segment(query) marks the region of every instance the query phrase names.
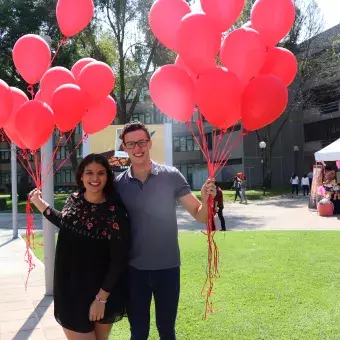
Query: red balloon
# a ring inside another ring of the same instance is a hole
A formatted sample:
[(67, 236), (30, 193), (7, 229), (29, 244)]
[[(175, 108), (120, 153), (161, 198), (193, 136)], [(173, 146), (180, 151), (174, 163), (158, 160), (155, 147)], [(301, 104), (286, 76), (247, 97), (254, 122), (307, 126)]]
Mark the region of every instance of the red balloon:
[(194, 84), (188, 73), (181, 68), (174, 65), (165, 65), (156, 70), (152, 76), (149, 84), (150, 96), (155, 104), (163, 113), (176, 120), (183, 122), (187, 122), (193, 114), (195, 105), (194, 92)]
[(114, 100), (111, 96), (106, 97), (99, 105), (88, 110), (85, 114), (82, 120), (82, 126), (85, 133), (89, 134), (93, 134), (100, 131), (104, 129), (108, 126), (112, 124), (116, 116), (117, 108), (116, 102)]
[(66, 84), (59, 87), (55, 92), (52, 98), (52, 107), (54, 114), (56, 124), (60, 131), (65, 132), (72, 130), (82, 119), (85, 113), (86, 108), (85, 105), (85, 100), (83, 91), (81, 90), (79, 86), (72, 84)]
[(25, 145), (31, 150), (37, 150), (46, 143), (53, 132), (55, 124), (54, 120), (53, 111), (47, 104), (40, 101), (33, 100), (27, 102), (21, 106), (17, 113), (15, 125), (16, 125), (16, 130), (19, 136)]
[(177, 32), (179, 28), (181, 23), (181, 19), (187, 14), (191, 12), (190, 6), (183, 0), (157, 0), (152, 6), (150, 11), (149, 20), (150, 27), (153, 33), (162, 44), (171, 49), (175, 51), (179, 50), (178, 49), (177, 44)]
[(221, 38), (221, 34), (220, 32), (209, 18), (203, 13), (192, 13), (185, 16), (182, 20), (180, 27), (177, 32), (178, 50), (186, 65), (196, 73), (200, 73), (210, 67), (212, 59), (216, 57), (220, 48)]
[(293, 0), (257, 0), (254, 5), (251, 12), (251, 17), (252, 27), (259, 32), (265, 44), (269, 47), (271, 47), (275, 45), (285, 37), (293, 26), (295, 19), (295, 8)]
[(90, 63), (83, 68), (79, 76), (78, 84), (84, 92), (85, 92), (94, 99), (98, 101), (104, 100), (112, 91), (114, 87), (115, 83), (115, 76), (113, 70), (105, 63), (96, 61)]
[(196, 98), (197, 104), (200, 110), (209, 123), (217, 127), (227, 128), (238, 122), (241, 118), (241, 107), (242, 85), (240, 81), (235, 74), (227, 70), (226, 68), (217, 67), (206, 71), (200, 75), (196, 87)]
[(41, 90), (38, 90), (34, 97), (34, 100), (44, 101), (42, 98)]
[(293, 81), (297, 73), (298, 69), (298, 65), (297, 60), (294, 54), (287, 49), (274, 47), (268, 50), (266, 61), (260, 73), (263, 74), (271, 74), (279, 78), (284, 82), (286, 86), (289, 86)]
[(242, 119), (244, 128), (249, 131), (252, 131), (260, 129), (276, 120), (284, 111), (288, 103), (288, 91), (284, 83), (277, 77), (270, 75), (262, 75), (250, 82), (246, 87), (243, 93), (242, 100)]
[(24, 80), (29, 84), (34, 84), (38, 83), (44, 74), (50, 66), (51, 58), (51, 52), (49, 46), (44, 39), (37, 35), (32, 34), (28, 34), (20, 38), (16, 43), (13, 49), (12, 56), (13, 54), (13, 60), (16, 68)]
[(7, 84), (7, 83), (2, 80), (0, 80), (0, 128), (4, 126), (8, 121), (10, 117), (12, 111), (13, 105), (13, 101), (11, 92), (10, 88)]
[(22, 141), (15, 130), (11, 130), (7, 128), (4, 128), (4, 130), (7, 136), (11, 141), (13, 143), (18, 147), (22, 149), (28, 149), (28, 148)]
[(92, 0), (58, 0), (56, 11), (57, 19), (60, 29), (60, 30), (65, 37), (70, 37), (75, 35), (82, 31), (91, 21), (93, 17), (94, 13), (94, 4)]
[[(14, 87), (10, 87), (10, 90), (12, 98), (13, 104), (11, 112), (9, 118), (4, 127), (11, 132), (12, 132), (11, 135), (14, 135), (15, 128), (16, 115), (21, 106), (27, 102), (29, 100), (27, 96), (24, 92), (19, 89)], [(14, 137), (16, 139), (20, 139), (15, 137)], [(19, 146), (17, 143), (16, 144)]]
[(40, 84), (40, 89), (41, 93), (40, 96), (41, 100), (45, 102), (49, 105), (51, 105), (51, 101), (54, 93), (57, 88), (65, 84), (77, 84), (74, 75), (67, 69), (63, 67), (53, 67), (46, 72), (42, 78)]
[(241, 14), (245, 4), (245, 0), (227, 0), (229, 1), (221, 0), (201, 0), (201, 6), (203, 10), (207, 15), (207, 16), (211, 18), (219, 28), (220, 32), (224, 32), (228, 30), (236, 21)]
[[(195, 85), (197, 81), (199, 76), (199, 75), (186, 66), (186, 65), (180, 55), (176, 56), (175, 65), (179, 67), (184, 69), (191, 77), (194, 82)], [(216, 67), (216, 63), (214, 58), (212, 58), (209, 62), (209, 67), (206, 68), (208, 69)], [(204, 72), (205, 70), (201, 71)]]
[(79, 76), (83, 68), (87, 65), (92, 62), (95, 62), (96, 60), (92, 58), (83, 58), (74, 64), (71, 70), (71, 71), (74, 76), (77, 82), (79, 80)]
[(254, 77), (257, 76), (265, 61), (266, 55), (266, 48), (261, 39), (259, 33), (252, 29), (245, 28), (241, 28), (234, 31), (227, 36), (222, 44), (220, 55), (221, 63), (230, 71), (234, 72), (242, 82), (247, 82)]

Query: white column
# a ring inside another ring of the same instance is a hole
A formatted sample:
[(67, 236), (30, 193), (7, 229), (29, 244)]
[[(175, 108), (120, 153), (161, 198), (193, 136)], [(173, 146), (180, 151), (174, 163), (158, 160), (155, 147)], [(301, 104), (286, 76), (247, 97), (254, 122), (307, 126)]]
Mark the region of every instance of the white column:
[(173, 140), (172, 131), (172, 123), (164, 123), (164, 143), (165, 161), (165, 165), (172, 166), (173, 166), (173, 145), (172, 138)]
[(16, 149), (16, 145), (13, 143), (11, 143), (11, 172), (12, 194), (12, 217), (13, 235), (13, 239), (19, 238), (18, 237), (18, 226), (17, 222), (18, 210), (17, 186), (17, 164)]
[[(55, 248), (55, 228), (47, 219), (43, 218), (42, 223), (43, 227), (44, 245), (44, 253), (45, 275), (45, 281), (46, 295), (53, 295), (53, 278), (54, 270)], [(43, 175), (42, 180), (43, 186), (42, 190), (43, 200), (50, 204), (50, 206), (54, 207), (54, 188), (53, 173), (53, 169), (51, 169), (50, 173), (46, 175), (46, 170), (51, 162), (53, 151), (53, 134), (47, 143), (41, 148), (42, 164), (42, 173)]]

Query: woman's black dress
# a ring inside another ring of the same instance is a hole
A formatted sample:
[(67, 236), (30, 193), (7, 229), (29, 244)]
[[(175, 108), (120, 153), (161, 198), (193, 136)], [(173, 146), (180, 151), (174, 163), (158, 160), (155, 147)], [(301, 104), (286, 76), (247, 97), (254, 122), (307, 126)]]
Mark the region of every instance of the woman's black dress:
[(129, 227), (128, 218), (125, 208), (117, 194), (113, 195), (108, 202), (100, 204), (94, 204), (87, 202), (82, 193), (74, 193), (67, 200), (65, 206), (61, 212), (51, 208), (45, 209), (44, 216), (55, 225), (60, 228), (56, 250), (54, 280), (54, 302), (55, 318), (62, 327), (77, 332), (85, 333), (93, 331), (93, 323), (89, 319), (89, 312), (90, 306), (101, 288), (110, 294), (105, 309), (105, 317), (99, 322), (106, 324), (121, 320), (126, 313), (127, 294), (125, 281), (129, 242)]

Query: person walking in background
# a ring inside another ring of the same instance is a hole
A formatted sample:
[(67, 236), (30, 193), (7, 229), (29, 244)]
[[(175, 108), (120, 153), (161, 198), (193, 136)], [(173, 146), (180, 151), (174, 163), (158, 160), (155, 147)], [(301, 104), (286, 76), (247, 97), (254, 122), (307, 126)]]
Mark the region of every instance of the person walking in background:
[(308, 177), (307, 174), (304, 174), (301, 180), (301, 185), (303, 189), (303, 195), (306, 196), (306, 194), (309, 195), (310, 187), (310, 182)]
[(307, 177), (308, 175), (309, 183), (309, 188), (312, 188), (313, 175), (313, 171), (312, 170), (308, 173)]
[(293, 173), (291, 178), (290, 180), (292, 187), (292, 199), (295, 191), (297, 196), (298, 196), (299, 186), (299, 180), (298, 176), (294, 173)]
[[(216, 195), (214, 200), (214, 204), (215, 210), (217, 213), (221, 223), (221, 231), (226, 231), (225, 218), (224, 220), (223, 212), (224, 206), (223, 197), (223, 193), (221, 187), (215, 181), (216, 191)], [(214, 215), (213, 217), (212, 230), (215, 231), (216, 229), (215, 221), (214, 220)]]
[(247, 204), (246, 188), (247, 186), (247, 179), (245, 175), (243, 175), (241, 181), (240, 185), (241, 191), (241, 202), (245, 202)]
[(241, 179), (237, 176), (235, 176), (234, 179), (233, 187), (235, 191), (235, 195), (234, 204), (236, 201), (238, 196), (240, 199), (240, 203), (242, 203), (242, 198), (240, 192), (241, 188), (240, 183), (241, 185)]

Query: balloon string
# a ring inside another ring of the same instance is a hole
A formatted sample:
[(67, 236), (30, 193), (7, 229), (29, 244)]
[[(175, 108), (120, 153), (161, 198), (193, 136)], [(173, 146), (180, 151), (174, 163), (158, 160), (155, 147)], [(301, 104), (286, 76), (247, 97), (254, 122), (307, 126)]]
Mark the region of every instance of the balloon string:
[(27, 92), (29, 92), (31, 96), (32, 100), (34, 100), (34, 96), (35, 96), (33, 85), (29, 84), (31, 85), (28, 85), (27, 90)]
[(51, 67), (57, 56), (60, 50), (63, 45), (66, 45), (67, 41), (67, 38), (66, 37), (62, 37), (62, 38), (59, 43), (57, 47), (56, 51), (53, 56), (50, 63), (50, 67)]

